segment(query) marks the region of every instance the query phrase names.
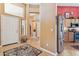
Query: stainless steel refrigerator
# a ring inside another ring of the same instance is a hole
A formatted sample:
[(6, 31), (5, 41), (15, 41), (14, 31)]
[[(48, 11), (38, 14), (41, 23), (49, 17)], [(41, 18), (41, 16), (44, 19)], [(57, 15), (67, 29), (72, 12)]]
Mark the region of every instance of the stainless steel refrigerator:
[(63, 52), (64, 46), (64, 17), (60, 15), (58, 15), (57, 18), (57, 52), (59, 53)]

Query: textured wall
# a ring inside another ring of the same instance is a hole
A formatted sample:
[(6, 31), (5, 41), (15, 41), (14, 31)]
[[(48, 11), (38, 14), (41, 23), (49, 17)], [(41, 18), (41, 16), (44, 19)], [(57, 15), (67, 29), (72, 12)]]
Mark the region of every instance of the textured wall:
[(56, 34), (56, 4), (50, 3), (51, 4), (47, 3), (49, 4), (41, 4), (40, 7), (40, 11), (41, 23), (40, 28), (41, 26), (40, 33), (40, 41), (41, 47), (45, 49), (54, 53), (56, 53), (56, 47), (57, 49), (56, 43), (57, 45), (56, 41), (57, 43), (56, 39), (57, 41)]
[(62, 14), (63, 16), (65, 12), (73, 12), (73, 16), (76, 18), (79, 17), (79, 7), (77, 6), (58, 6), (57, 8), (57, 12)]

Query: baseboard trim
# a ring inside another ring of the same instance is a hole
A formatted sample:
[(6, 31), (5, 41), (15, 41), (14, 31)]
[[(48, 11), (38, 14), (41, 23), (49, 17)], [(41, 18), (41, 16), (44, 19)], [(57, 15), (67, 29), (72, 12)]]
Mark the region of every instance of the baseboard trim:
[(54, 53), (47, 50), (43, 48), (39, 48), (42, 50), (54, 56), (57, 56), (57, 53)]
[(17, 42), (9, 44), (7, 44), (1, 46), (6, 46), (11, 45), (19, 43)]

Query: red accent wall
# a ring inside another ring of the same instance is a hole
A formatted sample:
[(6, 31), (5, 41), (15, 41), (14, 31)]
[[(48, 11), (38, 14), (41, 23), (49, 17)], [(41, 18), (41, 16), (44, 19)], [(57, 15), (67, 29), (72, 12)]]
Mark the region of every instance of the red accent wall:
[(76, 18), (79, 17), (79, 7), (75, 6), (57, 6), (57, 13), (61, 13), (63, 16), (65, 12), (73, 12), (73, 16)]

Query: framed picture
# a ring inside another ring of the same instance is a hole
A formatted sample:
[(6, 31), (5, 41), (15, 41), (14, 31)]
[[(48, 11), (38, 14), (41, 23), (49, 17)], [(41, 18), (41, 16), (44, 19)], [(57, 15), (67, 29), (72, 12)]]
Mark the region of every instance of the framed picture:
[(70, 18), (71, 12), (65, 12), (64, 16), (67, 20), (68, 19)]

